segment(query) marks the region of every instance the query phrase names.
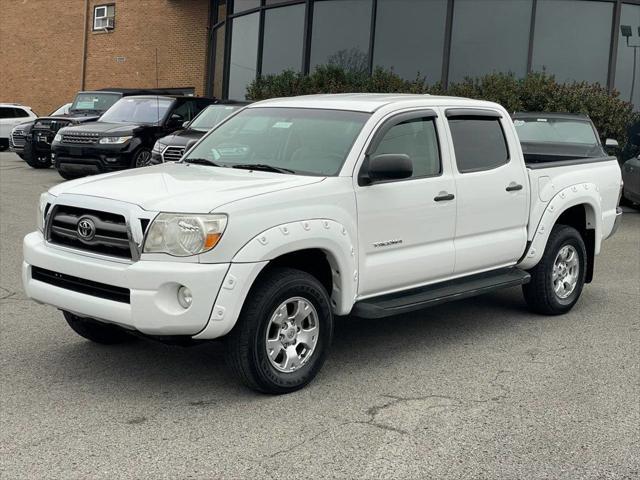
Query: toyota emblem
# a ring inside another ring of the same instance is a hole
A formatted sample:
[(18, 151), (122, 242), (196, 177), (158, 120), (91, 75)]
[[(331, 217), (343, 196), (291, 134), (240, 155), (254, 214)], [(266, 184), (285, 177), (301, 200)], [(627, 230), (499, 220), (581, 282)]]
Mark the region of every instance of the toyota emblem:
[(85, 241), (89, 241), (93, 239), (96, 233), (96, 228), (95, 224), (93, 220), (87, 217), (82, 217), (79, 221), (77, 225), (77, 232), (80, 238)]

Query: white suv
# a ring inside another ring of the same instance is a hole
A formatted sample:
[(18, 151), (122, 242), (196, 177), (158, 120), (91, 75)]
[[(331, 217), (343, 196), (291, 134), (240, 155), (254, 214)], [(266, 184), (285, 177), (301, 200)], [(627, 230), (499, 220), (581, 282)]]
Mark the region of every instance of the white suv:
[(31, 109), (31, 107), (10, 103), (0, 103), (0, 149), (6, 149), (9, 145), (9, 137), (13, 128), (19, 124), (32, 119), (37, 118), (37, 116)]

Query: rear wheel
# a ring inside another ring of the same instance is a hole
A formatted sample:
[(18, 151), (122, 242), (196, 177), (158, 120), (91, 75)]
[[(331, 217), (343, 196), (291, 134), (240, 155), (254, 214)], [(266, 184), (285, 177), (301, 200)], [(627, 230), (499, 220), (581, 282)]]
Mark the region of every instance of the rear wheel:
[(226, 339), (227, 355), (230, 367), (248, 387), (261, 392), (276, 394), (288, 393), (302, 388), (314, 378), (324, 363), (333, 336), (333, 318), (327, 293), (321, 283), (308, 273), (288, 268), (278, 268), (267, 273), (259, 279), (248, 296), (237, 323)]
[(535, 312), (548, 315), (556, 315), (568, 312), (578, 300), (584, 285), (586, 273), (586, 248), (581, 235), (575, 228), (563, 225), (556, 225), (552, 230), (543, 256), (539, 263), (530, 271), (531, 277), (531, 282), (523, 286), (523, 292), (528, 305)]
[(134, 338), (118, 327), (90, 319), (77, 316), (69, 312), (63, 311), (65, 319), (71, 328), (80, 336), (93, 342), (107, 345), (112, 344), (116, 344), (131, 340)]

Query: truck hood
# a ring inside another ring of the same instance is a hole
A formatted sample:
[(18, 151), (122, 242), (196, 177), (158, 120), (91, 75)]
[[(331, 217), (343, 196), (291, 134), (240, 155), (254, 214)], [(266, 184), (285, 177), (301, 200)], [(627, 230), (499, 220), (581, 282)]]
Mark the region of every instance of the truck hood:
[(104, 135), (111, 135), (120, 136), (131, 135), (144, 128), (158, 128), (151, 125), (143, 125), (131, 123), (116, 123), (96, 121), (91, 121), (80, 125), (68, 127), (64, 131), (68, 133), (76, 132), (89, 133), (96, 133)]
[(303, 176), (225, 168), (179, 163), (169, 163), (155, 166), (83, 178), (62, 183), (50, 189), (51, 194), (59, 197), (62, 203), (66, 194), (83, 195), (120, 201), (135, 204), (148, 211), (207, 213), (225, 204), (250, 197), (290, 188), (298, 187), (322, 181), (325, 177)]

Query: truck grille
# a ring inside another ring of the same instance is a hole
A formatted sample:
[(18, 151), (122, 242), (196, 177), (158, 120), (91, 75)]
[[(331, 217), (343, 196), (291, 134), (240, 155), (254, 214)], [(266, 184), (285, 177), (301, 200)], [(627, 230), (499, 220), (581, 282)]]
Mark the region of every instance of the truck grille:
[(20, 130), (14, 130), (11, 134), (10, 139), (12, 146), (20, 148), (24, 147), (25, 143), (26, 143), (24, 131)]
[(86, 209), (63, 205), (55, 205), (52, 210), (50, 219), (47, 225), (47, 238), (50, 243), (85, 251), (126, 259), (132, 259), (132, 254), (128, 231), (124, 216), (117, 214)]
[(62, 143), (71, 144), (92, 144), (97, 142), (100, 134), (94, 133), (68, 133), (62, 135)]
[(55, 133), (63, 127), (69, 126), (72, 122), (70, 120), (60, 119), (40, 119), (42, 120), (37, 120), (34, 126), (35, 129), (46, 130)]
[(180, 160), (184, 153), (185, 147), (169, 146), (164, 150), (163, 155), (163, 162), (172, 162)]

